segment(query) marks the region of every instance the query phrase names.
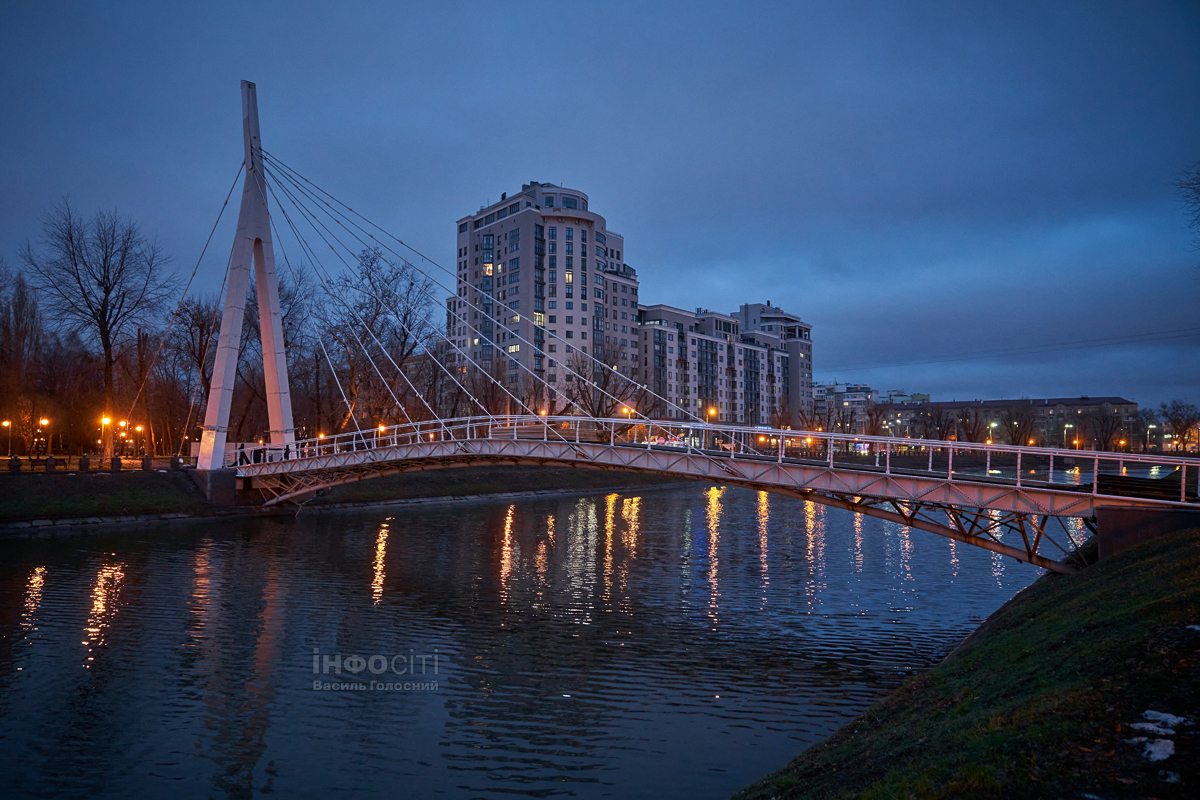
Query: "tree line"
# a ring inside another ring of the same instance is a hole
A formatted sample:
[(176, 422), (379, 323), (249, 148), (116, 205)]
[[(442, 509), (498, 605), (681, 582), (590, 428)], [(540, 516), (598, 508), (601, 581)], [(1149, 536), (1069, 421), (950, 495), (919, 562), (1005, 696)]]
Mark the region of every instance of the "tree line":
[(1159, 409), (1141, 408), (1133, 420), (1125, 419), (1113, 410), (1100, 407), (1080, 415), (1071, 423), (1069, 429), (1047, 428), (1044, 420), (1027, 404), (1015, 404), (991, 413), (975, 407), (954, 408), (932, 404), (911, 417), (902, 431), (888, 426), (888, 406), (879, 404), (862, 407), (829, 408), (806, 421), (818, 429), (844, 433), (877, 436), (899, 435), (931, 440), (1005, 444), (1105, 451), (1150, 451), (1156, 437), (1150, 434), (1156, 427), (1171, 436), (1172, 444), (1164, 449), (1188, 450), (1196, 443), (1200, 424), (1200, 407), (1180, 400), (1160, 404)]
[[(212, 376), (222, 301), (216, 293), (179, 299), (184, 285), (157, 243), (133, 219), (105, 210), (85, 219), (65, 199), (44, 215), (40, 239), (21, 248), (19, 269), (0, 262), (0, 420), (7, 421), (0, 444), (15, 454), (186, 454), (201, 432)], [(408, 265), (390, 262), (378, 251), (364, 251), (354, 273), (321, 285), (303, 264), (280, 273), (280, 302), (297, 436), (309, 436), (398, 423), (470, 405), (464, 393), (482, 382), (480, 376), (462, 374), (460, 393), (445, 391), (446, 373), (426, 361), (435, 357), (439, 331), (433, 310), (431, 281)], [(252, 286), (243, 328), (229, 430), (230, 441), (257, 441), (268, 429), (256, 293)]]

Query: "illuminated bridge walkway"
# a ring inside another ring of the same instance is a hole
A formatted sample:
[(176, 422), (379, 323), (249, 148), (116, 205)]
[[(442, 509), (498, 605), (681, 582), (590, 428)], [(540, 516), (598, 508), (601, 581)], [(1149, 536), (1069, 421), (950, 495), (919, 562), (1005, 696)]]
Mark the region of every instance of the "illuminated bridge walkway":
[(225, 466), (236, 468), (243, 490), (261, 490), (267, 503), (302, 502), (320, 489), (387, 474), (472, 465), (505, 464), (548, 465), (653, 473), (757, 489), (846, 509), (943, 535), (1061, 573), (1075, 570), (1070, 557), (1094, 523), (1096, 507), (1200, 508), (1196, 495), (1197, 461), (1182, 458), (804, 432), (697, 423), (690, 425), (614, 419), (530, 416), (477, 417), (413, 423), (227, 453)]

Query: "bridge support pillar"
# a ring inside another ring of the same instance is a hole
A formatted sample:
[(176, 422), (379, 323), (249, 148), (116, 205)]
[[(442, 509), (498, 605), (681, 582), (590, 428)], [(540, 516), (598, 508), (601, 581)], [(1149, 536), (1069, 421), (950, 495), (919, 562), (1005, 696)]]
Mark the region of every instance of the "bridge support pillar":
[(271, 444), (281, 446), (294, 442), (294, 430), (280, 307), (264, 172), (255, 84), (243, 80), (242, 88), (245, 152), (245, 178), (238, 224), (227, 280), (224, 306), (197, 468), (208, 471), (223, 469), (230, 412), (251, 269), (253, 264), (256, 284)]
[(207, 470), (197, 469), (187, 471), (208, 501), (216, 505), (229, 506), (237, 505), (237, 475), (235, 469), (223, 469)]

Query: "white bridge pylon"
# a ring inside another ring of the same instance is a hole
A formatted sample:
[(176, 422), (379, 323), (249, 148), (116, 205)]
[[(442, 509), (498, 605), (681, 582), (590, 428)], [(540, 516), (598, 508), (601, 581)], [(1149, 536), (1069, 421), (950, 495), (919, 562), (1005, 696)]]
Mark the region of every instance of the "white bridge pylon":
[(238, 223), (230, 263), (211, 389), (208, 401), (197, 466), (201, 470), (221, 469), (223, 463), (252, 262), (256, 284), (271, 445), (283, 446), (295, 440), (276, 271), (263, 165), (255, 83), (241, 81), (245, 157), (245, 178)]

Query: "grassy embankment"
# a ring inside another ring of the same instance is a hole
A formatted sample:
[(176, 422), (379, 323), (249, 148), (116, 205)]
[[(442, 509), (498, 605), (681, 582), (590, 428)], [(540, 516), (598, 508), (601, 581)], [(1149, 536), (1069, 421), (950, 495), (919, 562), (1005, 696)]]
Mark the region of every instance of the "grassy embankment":
[[(1160, 736), (1131, 728), (1148, 709), (1200, 721), (1200, 631), (1188, 627), (1200, 625), (1200, 528), (1161, 537), (1070, 576), (1047, 576), (1014, 598), (936, 668), (914, 678), (825, 741), (800, 754), (790, 765), (735, 795), (738, 800), (781, 798), (1127, 798), (1200, 797), (1200, 723), (1176, 728), (1174, 736)], [(1158, 763), (1146, 760), (1140, 746), (1123, 741), (1140, 735), (1172, 740), (1176, 754)]]
[[(59, 519), (178, 513), (203, 516), (217, 513), (217, 508), (207, 502), (187, 475), (181, 472), (151, 472), (130, 471), (113, 474), (92, 472), (87, 474), (44, 473), (0, 474), (0, 523), (44, 519)], [(339, 486), (316, 499), (315, 503), (371, 503), (413, 498), (462, 496), (555, 489), (582, 491), (620, 486), (660, 485), (668, 480), (650, 475), (565, 468), (498, 466), (440, 470), (388, 476)]]

